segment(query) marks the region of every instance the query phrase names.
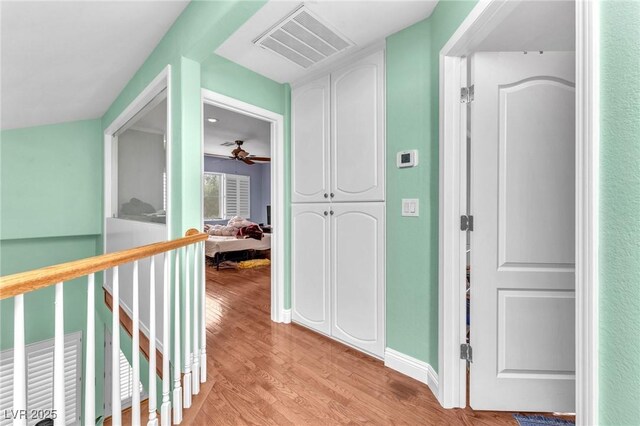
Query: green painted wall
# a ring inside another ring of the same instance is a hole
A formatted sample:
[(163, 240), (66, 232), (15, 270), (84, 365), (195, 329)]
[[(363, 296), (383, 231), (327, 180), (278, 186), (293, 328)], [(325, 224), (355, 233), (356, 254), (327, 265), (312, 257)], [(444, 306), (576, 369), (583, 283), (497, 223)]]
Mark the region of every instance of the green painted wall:
[(102, 173), (95, 167), (102, 162), (102, 155), (99, 119), (77, 122), (1, 131), (0, 159), (0, 173), (1, 188), (0, 195), (0, 239), (36, 238), (81, 235), (95, 235), (101, 233)]
[(637, 216), (640, 209), (640, 85), (640, 1), (603, 1), (601, 5), (601, 94), (600, 249), (600, 425), (640, 425), (640, 316), (640, 221)]
[[(29, 128), (0, 131), (0, 275), (6, 275), (96, 255), (100, 251), (102, 179), (102, 171), (96, 164), (101, 164), (103, 151), (100, 119)], [(52, 338), (54, 334), (54, 287), (25, 294), (25, 339), (27, 344)], [(80, 331), (86, 336), (86, 278), (66, 282), (64, 290), (65, 309), (64, 313), (65, 333)], [(13, 299), (0, 300), (0, 351), (13, 347)], [(100, 398), (97, 407), (101, 405), (102, 387), (96, 389)]]
[(276, 82), (213, 53), (202, 64), (202, 87), (213, 91), (260, 107), (281, 114), (285, 114), (285, 85)]
[[(387, 134), (387, 280), (387, 346), (428, 363), (437, 370), (438, 362), (438, 176), (439, 172), (438, 133), (438, 111), (439, 51), (475, 5), (473, 1), (440, 2), (430, 17), (387, 38), (386, 58)], [(418, 167), (398, 170), (395, 163), (397, 150), (419, 149), (420, 163)], [(421, 217), (402, 217), (400, 212), (401, 198), (420, 198)]]

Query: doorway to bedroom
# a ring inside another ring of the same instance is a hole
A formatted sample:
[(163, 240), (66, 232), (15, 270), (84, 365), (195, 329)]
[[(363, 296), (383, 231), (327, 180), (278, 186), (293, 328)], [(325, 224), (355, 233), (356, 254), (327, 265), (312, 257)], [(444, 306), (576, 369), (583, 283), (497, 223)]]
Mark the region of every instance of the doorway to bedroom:
[(234, 306), (226, 306), (235, 312), (239, 309), (251, 309), (254, 314), (270, 316), (274, 322), (288, 322), (283, 303), (283, 290), (278, 267), (279, 253), (276, 244), (280, 239), (277, 233), (283, 231), (277, 220), (282, 214), (278, 201), (279, 165), (277, 161), (278, 139), (282, 137), (282, 116), (261, 109), (215, 93), (203, 90), (202, 119), (202, 206), (203, 230), (210, 235), (205, 244), (206, 283), (209, 306), (218, 307), (227, 305), (239, 295), (246, 301)]

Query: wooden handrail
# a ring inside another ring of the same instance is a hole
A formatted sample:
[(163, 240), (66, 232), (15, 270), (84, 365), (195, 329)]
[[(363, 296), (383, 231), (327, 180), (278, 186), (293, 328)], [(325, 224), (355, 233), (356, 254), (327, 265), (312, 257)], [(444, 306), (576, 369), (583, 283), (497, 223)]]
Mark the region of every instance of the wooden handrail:
[(185, 237), (169, 241), (156, 243), (120, 251), (77, 260), (20, 273), (0, 277), (0, 300), (33, 291), (90, 274), (108, 269), (116, 266), (145, 258), (189, 245), (198, 242), (206, 240), (208, 235), (192, 228), (185, 233)]

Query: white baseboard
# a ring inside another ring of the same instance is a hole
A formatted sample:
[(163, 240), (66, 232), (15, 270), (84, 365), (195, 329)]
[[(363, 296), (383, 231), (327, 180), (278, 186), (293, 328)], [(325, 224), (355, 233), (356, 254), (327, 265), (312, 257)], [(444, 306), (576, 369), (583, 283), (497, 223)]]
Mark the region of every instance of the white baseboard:
[(283, 323), (291, 323), (291, 318), (292, 314), (291, 313), (291, 309), (285, 309), (284, 311), (283, 309), (283, 314), (282, 319), (283, 317)]
[(390, 348), (386, 348), (384, 361), (385, 366), (426, 384), (437, 398), (439, 394), (438, 389), (438, 375), (430, 364), (419, 360)]

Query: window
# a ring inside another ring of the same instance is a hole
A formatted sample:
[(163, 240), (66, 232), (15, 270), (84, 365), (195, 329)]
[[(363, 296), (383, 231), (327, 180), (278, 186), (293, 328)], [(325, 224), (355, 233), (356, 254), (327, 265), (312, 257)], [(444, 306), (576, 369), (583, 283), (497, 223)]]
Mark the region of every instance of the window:
[(240, 216), (246, 218), (250, 216), (250, 176), (227, 174), (219, 173), (205, 172), (203, 179), (203, 186), (204, 220), (221, 220), (230, 219), (235, 216)]
[(211, 173), (205, 172), (203, 180), (204, 181), (203, 186), (204, 195), (203, 199), (204, 207), (204, 220), (219, 220), (224, 219), (223, 214), (223, 181), (224, 175), (219, 173)]
[(230, 219), (235, 216), (240, 216), (246, 218), (250, 216), (250, 176), (225, 174), (225, 218)]
[(166, 223), (167, 194), (167, 169), (166, 165), (167, 145), (166, 133), (167, 113), (166, 89), (151, 101), (123, 126), (113, 134), (113, 141), (112, 178), (114, 179), (112, 187), (112, 216), (122, 219), (160, 223)]

